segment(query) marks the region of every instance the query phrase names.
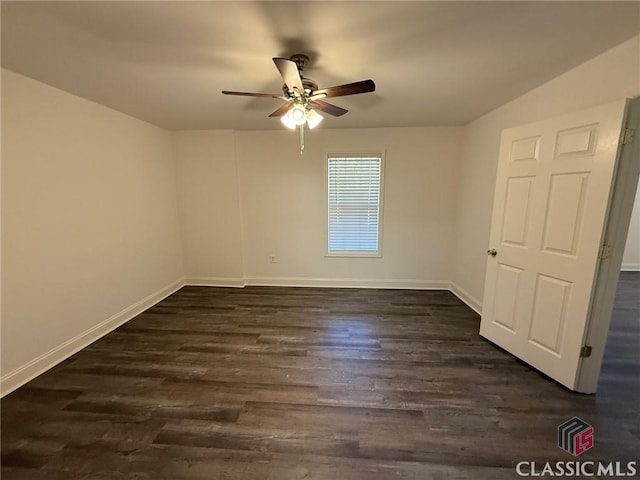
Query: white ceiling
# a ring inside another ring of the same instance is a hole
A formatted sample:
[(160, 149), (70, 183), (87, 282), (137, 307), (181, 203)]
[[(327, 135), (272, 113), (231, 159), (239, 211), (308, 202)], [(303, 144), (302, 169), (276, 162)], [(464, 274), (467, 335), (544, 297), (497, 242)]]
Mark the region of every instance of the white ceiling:
[(389, 2), (275, 2), (151, 1), (12, 2), (2, 0), (2, 66), (170, 130), (197, 129), (263, 129), (282, 128), (277, 119), (266, 117), (280, 105), (276, 99), (223, 96), (221, 89), (280, 93), (282, 81), (270, 58), (306, 52), (313, 59), (305, 74), (324, 87), (371, 78), (377, 83), (376, 93), (331, 99), (332, 103), (351, 110), (345, 117), (325, 119), (323, 128), (452, 125), (464, 124), (637, 34), (640, 30), (640, 2), (454, 2), (397, 1)]

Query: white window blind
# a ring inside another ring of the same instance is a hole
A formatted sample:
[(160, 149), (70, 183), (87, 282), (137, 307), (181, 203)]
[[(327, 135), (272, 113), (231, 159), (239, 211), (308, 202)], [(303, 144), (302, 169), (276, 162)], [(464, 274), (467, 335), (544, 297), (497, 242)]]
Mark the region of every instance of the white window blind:
[(328, 193), (328, 254), (380, 255), (380, 219), (382, 164), (382, 157), (378, 155), (356, 156), (339, 156), (329, 155), (327, 163)]

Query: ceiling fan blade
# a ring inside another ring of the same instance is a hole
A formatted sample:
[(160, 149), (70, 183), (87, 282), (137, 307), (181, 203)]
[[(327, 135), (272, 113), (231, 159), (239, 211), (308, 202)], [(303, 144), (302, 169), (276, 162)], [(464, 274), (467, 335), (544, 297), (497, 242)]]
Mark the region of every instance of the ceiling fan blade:
[(259, 93), (245, 92), (227, 91), (223, 90), (221, 94), (229, 95), (250, 96), (255, 97), (272, 98), (288, 100), (288, 98), (281, 94)]
[(316, 100), (311, 102), (310, 103), (312, 108), (315, 108), (333, 116), (339, 117), (347, 113), (348, 110), (329, 103), (325, 102), (321, 100)]
[(293, 107), (294, 103), (291, 101), (284, 104), (276, 110), (269, 115), (269, 117), (279, 117), (285, 114)]
[(328, 98), (358, 94), (371, 92), (375, 91), (375, 83), (371, 79), (361, 81), (322, 89), (312, 92), (312, 96), (323, 94)]
[(296, 63), (289, 59), (274, 57), (273, 60), (283, 79), (289, 90), (293, 91), (295, 87), (301, 95), (305, 90), (304, 89)]

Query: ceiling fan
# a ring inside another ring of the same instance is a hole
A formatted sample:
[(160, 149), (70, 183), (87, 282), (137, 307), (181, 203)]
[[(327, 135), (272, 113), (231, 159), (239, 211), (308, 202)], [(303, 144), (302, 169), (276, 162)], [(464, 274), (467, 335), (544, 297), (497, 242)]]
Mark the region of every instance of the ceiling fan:
[(283, 94), (257, 93), (230, 91), (224, 90), (222, 94), (281, 99), (286, 102), (272, 113), (268, 117), (279, 117), (284, 125), (293, 130), (299, 125), (301, 134), (301, 152), (303, 148), (303, 130), (305, 122), (311, 130), (322, 121), (323, 117), (318, 111), (337, 117), (347, 114), (348, 110), (324, 101), (323, 99), (371, 92), (375, 91), (375, 83), (370, 79), (352, 83), (319, 89), (317, 83), (313, 80), (304, 76), (303, 71), (309, 60), (309, 56), (302, 54), (294, 54), (289, 59), (277, 57), (273, 58), (275, 64), (284, 81)]

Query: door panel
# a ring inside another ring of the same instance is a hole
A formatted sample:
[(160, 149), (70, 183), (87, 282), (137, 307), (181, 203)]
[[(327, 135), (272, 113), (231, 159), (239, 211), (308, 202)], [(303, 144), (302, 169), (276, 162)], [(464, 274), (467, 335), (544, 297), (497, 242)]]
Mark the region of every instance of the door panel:
[(502, 231), (502, 244), (510, 244), (516, 246), (527, 247), (527, 235), (532, 191), (535, 178), (531, 176), (527, 177), (521, 177), (509, 178), (507, 182), (507, 198), (504, 213), (504, 217)]
[(535, 292), (532, 318), (528, 340), (556, 355), (561, 355), (561, 349), (567, 310), (567, 305), (573, 283), (567, 281), (538, 273)]
[(564, 159), (573, 156), (578, 156), (593, 155), (595, 151), (597, 135), (599, 124), (591, 125), (572, 128), (558, 132), (556, 144), (556, 159)]
[(620, 101), (577, 113), (503, 131), (501, 143), (492, 221), (490, 248), (495, 248), (499, 254), (488, 259), (480, 334), (571, 389), (575, 388), (598, 261), (597, 256), (603, 234), (626, 102)]
[(589, 173), (579, 172), (580, 173), (557, 174), (551, 174), (549, 196), (547, 203), (546, 221), (544, 230), (542, 250), (548, 253), (570, 255), (575, 257), (579, 239), (584, 210), (585, 196)]
[(516, 307), (519, 294), (520, 284), (522, 269), (504, 264), (498, 264), (496, 292), (499, 292), (501, 296), (500, 302), (496, 302), (496, 309), (493, 321), (507, 330), (511, 333), (515, 335), (516, 323)]
[(539, 153), (540, 137), (536, 135), (535, 137), (525, 138), (512, 141), (510, 158), (511, 162), (533, 161), (537, 161)]

